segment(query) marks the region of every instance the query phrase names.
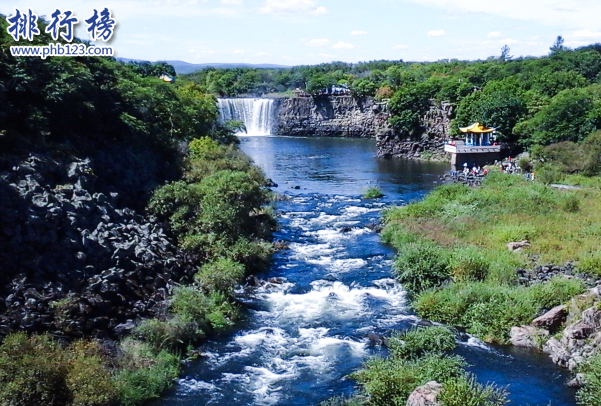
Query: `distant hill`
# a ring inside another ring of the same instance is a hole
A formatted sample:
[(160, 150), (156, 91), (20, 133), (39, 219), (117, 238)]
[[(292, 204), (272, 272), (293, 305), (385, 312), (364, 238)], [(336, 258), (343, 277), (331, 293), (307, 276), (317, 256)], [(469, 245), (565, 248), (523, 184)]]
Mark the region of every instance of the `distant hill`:
[[(228, 69), (233, 68), (251, 68), (274, 69), (281, 69), (290, 68), (291, 66), (268, 64), (256, 64), (234, 63), (215, 63), (197, 64), (193, 64), (182, 61), (173, 60), (163, 61), (173, 66), (177, 74), (186, 74), (191, 73), (211, 67), (214, 68)], [(127, 63), (132, 61), (141, 62), (145, 60), (125, 58), (117, 58), (119, 61)]]

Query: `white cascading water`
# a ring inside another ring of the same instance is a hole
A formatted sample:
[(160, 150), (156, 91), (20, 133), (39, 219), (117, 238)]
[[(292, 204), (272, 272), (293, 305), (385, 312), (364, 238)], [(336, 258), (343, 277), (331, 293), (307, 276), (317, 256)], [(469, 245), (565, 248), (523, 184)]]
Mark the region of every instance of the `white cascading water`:
[(270, 135), (274, 116), (274, 99), (250, 98), (227, 98), (225, 99), (218, 99), (218, 104), (220, 112), (220, 120), (224, 122), (232, 120), (240, 121), (244, 122), (247, 131), (239, 133), (238, 135)]

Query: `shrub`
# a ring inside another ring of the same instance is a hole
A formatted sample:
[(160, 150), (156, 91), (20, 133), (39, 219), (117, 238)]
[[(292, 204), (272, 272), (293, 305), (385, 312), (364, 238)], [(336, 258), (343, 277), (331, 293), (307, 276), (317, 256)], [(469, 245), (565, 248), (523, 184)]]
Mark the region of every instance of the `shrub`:
[(601, 354), (595, 354), (579, 367), (579, 372), (584, 373), (586, 380), (585, 384), (577, 393), (577, 400), (579, 405), (585, 406), (601, 404)]
[(117, 395), (114, 385), (112, 373), (105, 364), (102, 348), (96, 342), (80, 340), (74, 343), (70, 349), (71, 354), (68, 365), (68, 372), (66, 376), (66, 382), (73, 395), (72, 406), (103, 406), (112, 404)]
[(208, 291), (217, 291), (226, 293), (230, 293), (242, 279), (245, 273), (245, 266), (228, 258), (220, 258), (202, 266), (199, 271), (195, 276), (196, 281)]
[(379, 187), (375, 186), (376, 187), (369, 187), (366, 191), (362, 196), (365, 199), (375, 199), (380, 198), (384, 196), (384, 194)]
[(466, 374), (450, 380), (443, 385), (443, 390), (438, 397), (438, 400), (442, 406), (501, 406), (510, 402), (507, 399), (508, 392), (493, 385), (488, 385), (484, 386), (476, 381), (475, 376), (470, 374)]
[(443, 383), (462, 375), (462, 368), (467, 366), (461, 357), (436, 354), (428, 354), (421, 358), (407, 360), (398, 358), (385, 359), (377, 357), (369, 360), (364, 364), (362, 369), (351, 376), (357, 380), (369, 397), (369, 403), (373, 406), (404, 406), (411, 392), (419, 386), (433, 380)]
[(536, 169), (535, 180), (547, 185), (550, 184), (560, 182), (564, 176), (558, 168), (548, 164), (544, 164), (546, 165), (542, 165)]
[(389, 348), (393, 357), (410, 358), (422, 356), (427, 352), (444, 352), (452, 350), (457, 346), (455, 334), (450, 328), (442, 326), (433, 326), (431, 327), (419, 327), (415, 329), (406, 331), (400, 334), (392, 336), (390, 340)]
[(180, 286), (174, 290), (171, 300), (171, 307), (174, 313), (181, 316), (185, 320), (191, 320), (197, 322), (201, 327), (206, 325), (215, 328), (221, 328), (232, 324), (232, 320), (237, 317), (238, 311), (236, 307), (229, 302), (228, 296), (218, 292), (212, 292), (208, 295), (196, 286)]
[(518, 166), (523, 170), (526, 172), (532, 172), (534, 166), (532, 162), (529, 157), (523, 156), (518, 161)]
[(568, 212), (572, 213), (576, 212), (580, 210), (580, 200), (576, 195), (572, 194), (570, 194), (562, 201), (561, 205), (562, 209)]
[(5, 406), (23, 405), (28, 406), (48, 405), (53, 406), (105, 406), (113, 403), (117, 395), (114, 385), (112, 373), (107, 367), (103, 354), (103, 349), (94, 341), (78, 341), (67, 347), (61, 348), (60, 344), (46, 335), (34, 335), (30, 337), (23, 333), (16, 333), (6, 337), (0, 348), (0, 405)]
[(115, 385), (120, 403), (126, 406), (133, 406), (142, 404), (145, 400), (159, 397), (162, 392), (166, 390), (177, 377), (180, 369), (180, 361), (178, 357), (164, 350), (156, 353), (148, 344), (128, 338), (119, 345), (122, 355), (119, 361), (121, 370), (115, 377)]
[(72, 402), (73, 396), (67, 385), (66, 377), (68, 369), (68, 365), (65, 359), (65, 355), (56, 342), (46, 335), (29, 337), (24, 333), (16, 333), (6, 337), (0, 348), (0, 406), (15, 406), (14, 400), (19, 399), (20, 405), (27, 406), (37, 406), (41, 405), (58, 406), (67, 405)]
[(601, 275), (601, 251), (595, 251), (597, 252), (590, 253), (581, 257), (578, 263), (577, 267), (579, 271), (590, 274), (595, 275)]
[(480, 281), (484, 280), (488, 273), (490, 267), (490, 263), (482, 254), (479, 249), (473, 246), (468, 246), (455, 249), (450, 260), (450, 272), (455, 282)]
[(482, 282), (459, 283), (453, 284), (443, 289), (425, 291), (418, 296), (413, 305), (420, 317), (453, 325), (466, 327), (469, 332), (488, 342), (498, 342), (503, 343), (508, 341), (511, 327), (530, 323), (540, 312), (566, 302), (570, 299), (584, 290), (584, 285), (580, 280), (557, 277), (546, 283), (534, 285), (529, 287), (515, 286), (492, 285)]
[(176, 315), (164, 321), (156, 319), (147, 319), (134, 329), (134, 333), (143, 340), (148, 343), (156, 350), (167, 349), (173, 351), (181, 350), (194, 343), (204, 336), (204, 333), (200, 327), (198, 322), (186, 316)]
[(430, 288), (438, 286), (449, 277), (449, 256), (446, 250), (432, 243), (418, 242), (405, 244), (401, 250), (397, 257), (394, 270), (398, 280), (402, 283), (405, 288), (411, 292), (417, 293)]

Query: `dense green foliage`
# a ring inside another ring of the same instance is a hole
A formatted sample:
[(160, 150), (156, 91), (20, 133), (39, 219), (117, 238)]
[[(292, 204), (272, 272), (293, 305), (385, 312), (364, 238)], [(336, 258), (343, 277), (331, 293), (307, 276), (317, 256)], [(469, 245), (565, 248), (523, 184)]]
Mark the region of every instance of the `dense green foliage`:
[[(598, 274), (600, 261), (596, 253), (597, 231), (598, 194), (592, 191), (578, 192), (563, 191), (535, 182), (524, 181), (523, 177), (492, 172), (480, 188), (472, 188), (459, 184), (445, 185), (437, 188), (421, 201), (389, 210), (385, 214), (387, 226), (382, 235), (384, 240), (399, 249), (395, 267), (397, 277), (409, 290), (417, 294), (413, 306), (421, 317), (461, 327), (487, 341), (508, 342), (511, 327), (527, 324), (542, 312), (567, 301), (584, 290), (581, 280), (558, 277), (547, 282), (528, 286), (517, 285), (516, 267), (531, 268), (532, 264), (524, 253), (507, 251), (506, 243), (514, 241), (530, 240), (532, 246), (529, 251), (534, 251), (546, 263), (562, 263), (568, 260), (580, 259), (579, 268), (592, 274)], [(538, 153), (547, 156), (561, 146), (541, 147)]]
[(511, 59), (506, 48), (500, 57), (479, 61), (444, 60), (428, 63), (418, 63), (398, 61), (374, 61), (354, 64), (339, 62), (310, 66), (299, 66), (288, 69), (208, 69), (185, 76), (203, 90), (221, 96), (236, 96), (246, 94), (281, 93), (288, 96), (291, 90), (301, 88), (309, 93), (316, 94), (333, 85), (346, 86), (354, 97), (373, 97), (389, 100), (388, 106), (392, 116), (389, 122), (398, 129), (417, 136), (421, 133), (419, 119), (433, 102), (446, 101), (457, 104), (456, 115), (452, 128), (457, 132), (457, 127), (470, 125), (475, 121), (498, 128), (504, 140), (518, 141), (524, 145), (547, 144), (562, 141), (580, 141), (595, 129), (601, 129), (601, 46), (597, 44), (573, 50), (554, 44), (549, 56), (538, 58), (531, 57)]
[[(484, 386), (476, 383), (473, 377), (463, 370), (467, 365), (462, 357), (447, 354), (457, 346), (454, 332), (446, 327), (426, 327), (409, 331), (391, 338), (391, 354), (389, 358), (376, 357), (367, 361), (360, 370), (352, 375), (360, 384), (362, 389), (368, 397), (366, 404), (373, 406), (405, 406), (410, 395), (417, 387), (433, 380), (444, 386), (439, 397), (443, 405), (499, 406), (506, 403), (506, 392), (493, 386)], [(352, 404), (348, 401), (342, 404)]]
[(580, 372), (585, 374), (586, 384), (578, 391), (577, 396), (578, 403), (584, 406), (601, 404), (601, 355), (596, 354), (580, 367)]
[[(45, 59), (26, 57), (11, 57), (9, 46), (16, 44), (6, 31), (7, 22), (3, 15), (0, 21), (0, 97), (4, 102), (0, 117), (0, 145), (4, 150), (10, 147), (29, 148), (47, 143), (69, 140), (79, 147), (92, 146), (89, 134), (93, 135), (95, 143), (111, 143), (136, 140), (141, 144), (147, 143), (164, 147), (172, 140), (188, 140), (199, 134), (207, 134), (215, 125), (217, 110), (213, 96), (202, 92), (198, 86), (191, 84), (176, 86), (161, 81), (156, 73), (173, 70), (166, 64), (146, 66), (116, 62), (113, 58), (85, 57), (70, 58), (54, 57)], [(41, 35), (35, 37), (31, 45), (48, 44), (53, 39), (44, 32), (45, 25), (42, 21), (40, 25)]]
[(375, 199), (380, 198), (384, 196), (384, 194), (379, 187), (375, 186), (373, 187), (369, 187), (366, 191), (362, 196), (365, 199)]
[[(120, 203), (140, 210), (148, 203), (148, 212), (167, 223), (190, 264), (198, 265), (198, 274), (182, 278), (164, 303), (156, 307), (156, 319), (138, 320), (132, 335), (119, 342), (85, 340), (66, 344), (46, 335), (13, 334), (5, 337), (0, 347), (0, 405), (100, 406), (141, 404), (148, 399), (157, 397), (170, 386), (180, 371), (182, 357), (190, 346), (216, 330), (232, 325), (238, 314), (238, 307), (232, 298), (233, 290), (246, 274), (267, 265), (273, 247), (268, 241), (275, 222), (268, 204), (272, 195), (262, 186), (266, 183), (262, 173), (236, 146), (235, 130), (241, 127), (240, 123), (218, 124), (216, 98), (194, 83), (165, 83), (157, 77), (163, 74), (176, 75), (168, 64), (120, 63), (109, 57), (41, 58), (11, 57), (9, 47), (15, 44), (6, 31), (6, 19), (0, 15), (0, 99), (4, 101), (0, 114), (0, 164), (7, 164), (32, 150), (90, 158), (99, 189), (108, 192), (119, 191)], [(68, 324), (68, 297), (55, 303), (55, 313)], [(43, 34), (34, 38), (33, 45), (51, 43), (49, 35)], [(189, 155), (182, 153), (189, 141)], [(44, 32), (45, 25), (42, 21), (39, 31)]]

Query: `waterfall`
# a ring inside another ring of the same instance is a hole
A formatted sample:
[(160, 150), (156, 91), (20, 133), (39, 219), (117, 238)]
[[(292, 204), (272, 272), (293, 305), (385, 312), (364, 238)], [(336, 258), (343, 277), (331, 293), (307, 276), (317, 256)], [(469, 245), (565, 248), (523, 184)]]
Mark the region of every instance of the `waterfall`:
[(228, 99), (218, 99), (218, 104), (220, 112), (220, 120), (224, 122), (232, 120), (243, 121), (246, 127), (247, 133), (241, 132), (237, 135), (270, 135), (273, 123), (274, 113), (274, 99), (250, 98), (230, 98)]

